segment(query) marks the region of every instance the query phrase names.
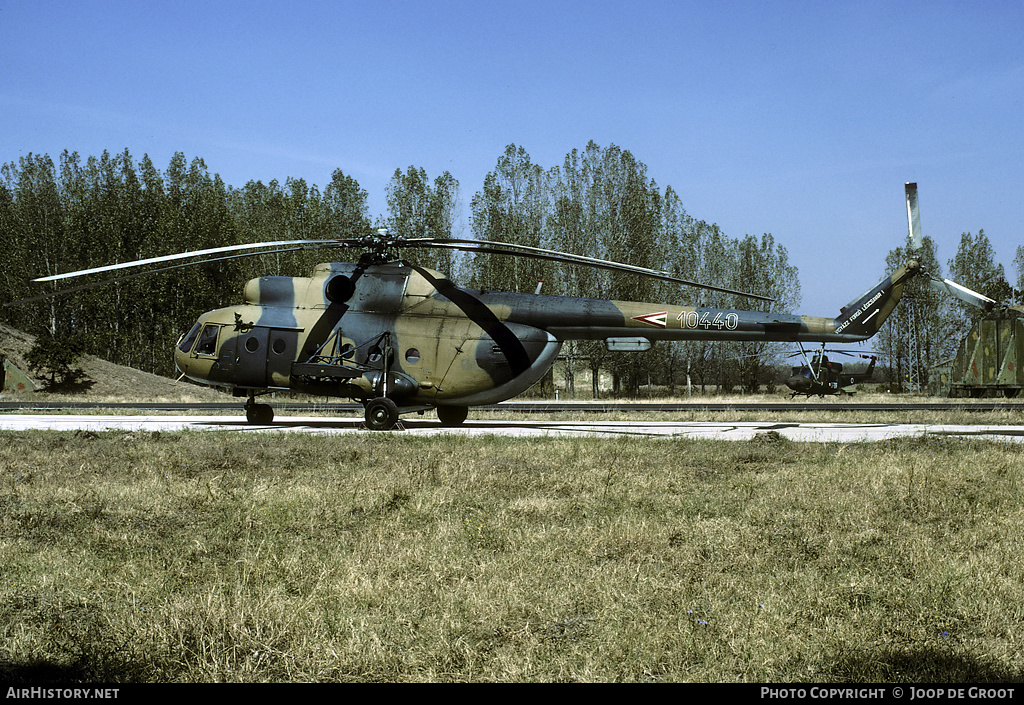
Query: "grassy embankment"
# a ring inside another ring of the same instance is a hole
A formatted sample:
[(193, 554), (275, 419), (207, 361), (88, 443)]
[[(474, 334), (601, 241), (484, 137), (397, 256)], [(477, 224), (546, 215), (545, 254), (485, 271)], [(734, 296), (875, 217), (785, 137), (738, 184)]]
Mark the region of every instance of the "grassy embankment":
[(387, 433), (338, 436), (200, 433), (150, 434), (0, 433), (0, 681), (609, 681), (1006, 681), (1024, 676), (1024, 570), (1022, 566), (1024, 449), (1016, 444), (933, 438), (856, 445), (800, 444), (767, 437), (747, 443), (665, 440), (418, 438)]

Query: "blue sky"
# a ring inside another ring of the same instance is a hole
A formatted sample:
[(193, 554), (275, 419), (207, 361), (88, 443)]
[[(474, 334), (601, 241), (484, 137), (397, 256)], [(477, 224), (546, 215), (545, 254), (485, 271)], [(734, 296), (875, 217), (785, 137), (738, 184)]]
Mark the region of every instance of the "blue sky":
[(829, 316), (884, 275), (884, 256), (906, 236), (903, 182), (918, 181), (923, 231), (937, 242), (942, 263), (954, 256), (961, 232), (986, 230), (1009, 277), (1022, 232), (1024, 165), (1024, 2), (650, 2), (346, 2), (193, 2), (0, 0), (0, 163), (32, 153), (96, 155), (128, 149), (137, 160), (145, 153), (163, 170), (176, 150), (201, 159), (229, 185), (294, 177), (324, 187), (336, 168), (355, 178), (370, 194), (371, 217), (385, 211), (385, 186), (396, 168), (423, 167), (432, 179), (447, 169), (459, 182), (466, 205), (509, 143), (523, 146), (535, 162), (549, 168), (591, 140), (631, 151), (661, 188), (672, 185), (691, 216), (718, 224), (731, 237), (770, 232), (800, 270), (803, 313)]

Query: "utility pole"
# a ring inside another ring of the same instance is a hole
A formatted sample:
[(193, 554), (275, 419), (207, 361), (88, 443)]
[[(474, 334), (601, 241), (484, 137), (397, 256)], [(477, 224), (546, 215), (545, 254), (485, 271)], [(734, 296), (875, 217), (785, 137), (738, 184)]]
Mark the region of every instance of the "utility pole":
[(906, 298), (904, 303), (906, 316), (905, 321), (906, 328), (905, 332), (908, 346), (908, 388), (911, 394), (918, 394), (921, 390), (920, 371), (920, 358), (918, 340), (918, 331), (915, 307), (915, 297), (911, 296)]

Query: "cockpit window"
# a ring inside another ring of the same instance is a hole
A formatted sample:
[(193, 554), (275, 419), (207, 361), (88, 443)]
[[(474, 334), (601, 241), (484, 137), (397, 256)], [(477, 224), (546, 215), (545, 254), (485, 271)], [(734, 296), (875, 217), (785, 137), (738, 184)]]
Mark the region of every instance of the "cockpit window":
[(195, 341), (201, 327), (199, 323), (196, 323), (188, 333), (182, 337), (178, 344), (179, 350), (186, 353), (190, 351)]
[(220, 325), (207, 324), (203, 329), (195, 349), (196, 355), (215, 355), (217, 339), (220, 329)]

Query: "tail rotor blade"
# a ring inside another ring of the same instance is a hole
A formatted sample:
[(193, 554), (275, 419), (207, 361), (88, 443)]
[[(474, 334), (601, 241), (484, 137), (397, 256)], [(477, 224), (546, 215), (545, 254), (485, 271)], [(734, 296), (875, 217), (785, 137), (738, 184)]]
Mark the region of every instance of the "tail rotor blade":
[(905, 185), (905, 191), (908, 220), (908, 233), (912, 244), (911, 246), (914, 253), (918, 252), (922, 246), (922, 235), (919, 212), (917, 186), (917, 182), (907, 182)]
[(991, 311), (996, 304), (994, 300), (977, 292), (971, 290), (948, 279), (940, 279), (936, 277), (931, 279), (931, 283), (934, 289), (942, 293), (946, 293), (960, 300), (977, 307), (987, 312)]
[[(944, 279), (928, 273), (931, 285), (938, 292), (950, 295), (964, 302), (988, 312), (995, 308), (996, 302), (988, 297), (967, 288), (948, 279)], [(917, 252), (921, 249), (923, 240), (920, 222), (917, 187), (917, 182), (906, 182), (905, 189), (908, 219), (908, 233), (911, 240), (913, 253)]]

